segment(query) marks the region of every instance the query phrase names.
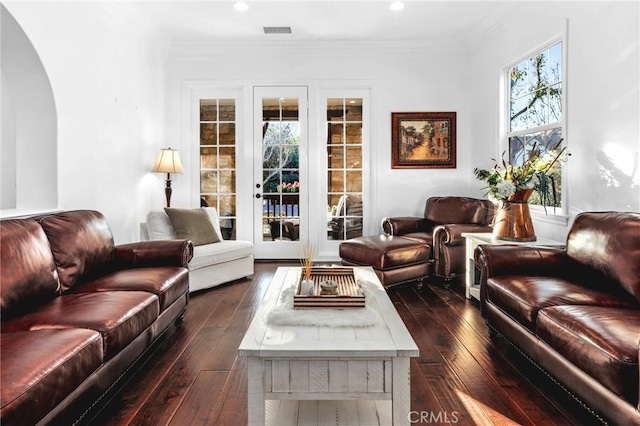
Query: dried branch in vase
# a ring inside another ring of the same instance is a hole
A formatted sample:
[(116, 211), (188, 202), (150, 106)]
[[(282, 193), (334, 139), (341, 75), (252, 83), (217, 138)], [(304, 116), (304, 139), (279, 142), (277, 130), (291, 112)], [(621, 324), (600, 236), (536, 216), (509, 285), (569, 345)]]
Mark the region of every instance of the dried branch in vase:
[(313, 260), (315, 252), (315, 246), (310, 243), (305, 243), (301, 245), (301, 257), (300, 261), (304, 272), (304, 280), (311, 280), (311, 271), (313, 264)]

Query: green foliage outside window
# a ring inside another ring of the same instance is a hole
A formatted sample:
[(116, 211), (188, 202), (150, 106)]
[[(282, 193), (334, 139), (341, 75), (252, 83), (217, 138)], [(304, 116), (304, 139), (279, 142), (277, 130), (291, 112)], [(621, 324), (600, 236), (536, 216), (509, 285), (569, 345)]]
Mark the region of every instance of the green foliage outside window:
[[(562, 76), (562, 43), (559, 42), (519, 62), (508, 70), (509, 83), (509, 130), (508, 134), (509, 146), (509, 163), (517, 165), (527, 158), (530, 149), (538, 149), (542, 155), (553, 155), (564, 149), (564, 144), (557, 145), (563, 139), (562, 124), (563, 115), (562, 106), (563, 85)], [(537, 192), (530, 199), (529, 203), (552, 207), (561, 207), (562, 191), (562, 165), (558, 164), (546, 174), (549, 179), (541, 183), (545, 192), (551, 196), (541, 198)]]

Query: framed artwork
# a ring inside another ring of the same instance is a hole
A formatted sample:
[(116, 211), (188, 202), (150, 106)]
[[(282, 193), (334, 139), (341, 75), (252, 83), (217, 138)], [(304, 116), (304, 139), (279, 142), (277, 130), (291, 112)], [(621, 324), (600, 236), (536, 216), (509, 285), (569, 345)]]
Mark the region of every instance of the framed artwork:
[(456, 112), (410, 112), (408, 113), (392, 113), (392, 169), (413, 168), (456, 168)]

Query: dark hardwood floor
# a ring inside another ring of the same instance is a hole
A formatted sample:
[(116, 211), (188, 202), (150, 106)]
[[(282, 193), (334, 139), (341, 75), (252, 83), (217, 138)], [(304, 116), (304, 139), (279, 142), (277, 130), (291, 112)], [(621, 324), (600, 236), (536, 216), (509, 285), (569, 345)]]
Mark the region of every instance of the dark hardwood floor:
[[(464, 299), (464, 283), (460, 280), (447, 290), (437, 283), (430, 283), (417, 290), (412, 286), (397, 286), (387, 291), (420, 350), (420, 357), (411, 359), (412, 424), (506, 425), (517, 424), (529, 425), (596, 424), (596, 419), (505, 342), (491, 342), (477, 302)], [(253, 279), (241, 280), (192, 295), (182, 325), (171, 330), (155, 347), (155, 352), (118, 395), (92, 421), (92, 425), (245, 425), (247, 416), (246, 360), (237, 356), (237, 349), (277, 267), (289, 264), (257, 262)]]

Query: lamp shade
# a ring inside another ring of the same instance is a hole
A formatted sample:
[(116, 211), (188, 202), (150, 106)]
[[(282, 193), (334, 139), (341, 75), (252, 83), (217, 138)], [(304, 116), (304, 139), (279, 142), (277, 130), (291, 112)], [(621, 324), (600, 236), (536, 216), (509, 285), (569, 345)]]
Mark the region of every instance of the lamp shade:
[(154, 172), (167, 173), (183, 173), (183, 168), (178, 151), (170, 148), (162, 149), (161, 150), (152, 171)]

